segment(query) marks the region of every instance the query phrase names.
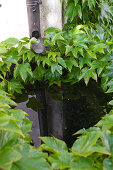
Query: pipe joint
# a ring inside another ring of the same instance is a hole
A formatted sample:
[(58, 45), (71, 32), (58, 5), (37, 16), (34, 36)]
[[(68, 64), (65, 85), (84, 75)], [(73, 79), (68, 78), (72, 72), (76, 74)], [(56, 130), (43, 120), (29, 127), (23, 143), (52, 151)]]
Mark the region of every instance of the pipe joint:
[(32, 6), (41, 5), (42, 4), (42, 0), (27, 0), (26, 4), (28, 5), (26, 6)]

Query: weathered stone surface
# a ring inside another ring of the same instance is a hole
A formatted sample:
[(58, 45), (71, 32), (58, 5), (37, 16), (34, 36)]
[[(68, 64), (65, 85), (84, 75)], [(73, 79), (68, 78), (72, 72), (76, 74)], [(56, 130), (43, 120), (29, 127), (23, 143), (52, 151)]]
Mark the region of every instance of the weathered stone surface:
[[(39, 138), (40, 134), (39, 124), (38, 117), (38, 113), (33, 110), (32, 109), (27, 107), (26, 105), (28, 101), (28, 99), (26, 102), (18, 103), (18, 107), (17, 105), (16, 109), (21, 109), (27, 113), (28, 113), (29, 116), (27, 117), (33, 122), (31, 132), (29, 132), (30, 135), (32, 139), (34, 146), (37, 147), (39, 146), (41, 142)], [(29, 95), (28, 97), (30, 98), (34, 96)]]

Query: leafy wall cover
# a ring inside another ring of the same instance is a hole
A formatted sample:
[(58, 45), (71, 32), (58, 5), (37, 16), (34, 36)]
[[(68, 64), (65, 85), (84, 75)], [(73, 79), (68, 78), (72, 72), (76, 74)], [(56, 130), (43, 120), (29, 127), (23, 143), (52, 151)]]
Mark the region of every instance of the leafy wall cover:
[[(15, 38), (10, 38), (0, 43), (0, 169), (7, 170), (32, 170), (61, 169), (82, 170), (82, 169), (91, 170), (96, 169), (113, 170), (113, 112), (112, 110), (99, 121), (95, 127), (80, 130), (75, 134), (80, 134), (80, 136), (69, 150), (64, 142), (51, 137), (45, 137), (41, 138), (44, 143), (37, 149), (30, 145), (31, 140), (28, 134), (31, 128), (31, 123), (26, 116), (27, 114), (21, 110), (14, 110), (12, 106), (17, 105), (13, 100), (13, 93), (22, 93), (22, 89), (24, 89), (26, 84), (35, 84), (36, 81), (45, 83), (49, 86), (56, 84), (61, 88), (63, 83), (67, 83), (74, 84), (82, 79), (84, 80), (87, 86), (90, 79), (101, 80), (101, 86), (105, 93), (113, 93), (113, 29), (112, 25), (113, 11), (113, 0), (65, 0), (67, 5), (65, 15), (69, 17), (62, 31), (55, 28), (48, 28), (45, 32), (44, 43), (46, 47), (46, 53), (40, 55), (34, 53), (31, 47), (32, 42), (37, 42), (35, 38), (30, 39), (25, 37), (23, 39), (19, 40)], [(113, 106), (113, 100), (108, 103)], [(46, 153), (41, 151), (49, 151)]]

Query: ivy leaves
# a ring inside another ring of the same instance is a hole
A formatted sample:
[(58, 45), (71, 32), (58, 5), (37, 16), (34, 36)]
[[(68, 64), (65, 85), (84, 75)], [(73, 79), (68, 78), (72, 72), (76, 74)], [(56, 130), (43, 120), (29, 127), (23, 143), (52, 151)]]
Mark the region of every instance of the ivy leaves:
[[(45, 31), (45, 35), (44, 42), (47, 47), (46, 53), (44, 55), (40, 54), (35, 54), (32, 50), (30, 46), (31, 40), (27, 39), (20, 40), (20, 41), (13, 39), (7, 40), (11, 43), (7, 47), (7, 41), (1, 43), (1, 48), (4, 43), (4, 47), (8, 50), (6, 54), (2, 54), (1, 59), (1, 75), (2, 83), (5, 83), (7, 88), (10, 93), (16, 92), (21, 93), (21, 89), (23, 88), (23, 84), (29, 82), (33, 84), (38, 80), (43, 80), (48, 81), (49, 85), (56, 84), (61, 86), (61, 82), (67, 82), (74, 83), (83, 79), (87, 85), (91, 77), (92, 78), (97, 81), (97, 76), (102, 76), (103, 72), (109, 61), (105, 63), (104, 59), (102, 62), (102, 55), (106, 55), (108, 53), (107, 50), (113, 44), (109, 43), (105, 43), (101, 40), (90, 37), (92, 35), (89, 27), (84, 25), (79, 25), (73, 29), (68, 31), (62, 31), (56, 28), (49, 28)], [(75, 3), (79, 4), (79, 1)], [(65, 75), (64, 77), (61, 75)], [(73, 74), (73, 79), (72, 77)]]
[(26, 79), (29, 73), (32, 77), (32, 73), (30, 65), (27, 61), (26, 63), (23, 63), (16, 66), (14, 72), (14, 78), (18, 78), (17, 77), (19, 74), (23, 80), (24, 81), (26, 81)]
[[(113, 137), (112, 132), (113, 123), (111, 123), (111, 118), (112, 120), (113, 115), (108, 114), (108, 115), (103, 117), (103, 119), (95, 126), (100, 126), (98, 127), (93, 127), (88, 129), (84, 129), (77, 132), (76, 134), (81, 134), (77, 140), (74, 143), (71, 149), (68, 151), (66, 144), (62, 141), (52, 137), (41, 137), (41, 138), (44, 143), (37, 149), (40, 151), (47, 151), (51, 153), (47, 158), (48, 161), (53, 169), (68, 169), (68, 168), (72, 170), (83, 169), (99, 169), (103, 168), (103, 167), (107, 169), (112, 167), (112, 158), (113, 154), (112, 145), (112, 141)], [(109, 125), (111, 126), (106, 126)]]

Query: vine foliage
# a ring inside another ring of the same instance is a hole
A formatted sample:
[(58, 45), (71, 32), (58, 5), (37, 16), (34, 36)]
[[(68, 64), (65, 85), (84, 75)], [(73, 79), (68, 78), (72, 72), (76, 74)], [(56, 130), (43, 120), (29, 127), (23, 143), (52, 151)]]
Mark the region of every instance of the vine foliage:
[[(4, 170), (15, 170), (22, 169), (27, 170), (42, 169), (69, 169), (73, 170), (77, 169), (85, 169), (89, 170), (96, 169), (112, 170), (113, 166), (113, 112), (112, 110), (99, 121), (96, 126), (88, 129), (83, 129), (75, 133), (75, 135), (81, 134), (79, 137), (74, 143), (71, 149), (68, 149), (64, 142), (54, 138), (46, 137), (41, 138), (44, 143), (37, 149), (36, 149), (30, 145), (31, 140), (28, 134), (31, 128), (31, 123), (26, 116), (28, 115), (21, 110), (16, 110), (12, 108), (17, 104), (11, 99), (13, 99), (13, 93), (22, 93), (22, 89), (24, 89), (26, 84), (34, 84), (41, 81), (51, 86), (56, 83), (60, 88), (63, 83), (67, 83), (74, 84), (82, 79), (84, 80), (87, 86), (90, 79), (99, 80), (101, 81), (101, 86), (105, 93), (113, 93), (113, 87), (113, 32), (112, 28), (113, 4), (113, 0), (65, 0), (66, 5), (65, 16), (67, 16), (67, 22), (64, 26), (63, 31), (56, 28), (49, 28), (45, 30), (44, 43), (46, 50), (44, 54), (37, 54), (33, 52), (31, 44), (38, 41), (34, 38), (30, 39), (26, 37), (20, 40), (14, 38), (10, 38), (0, 43), (0, 168)], [(47, 151), (51, 153), (50, 155), (41, 151)], [(113, 100), (108, 103), (113, 106)]]

